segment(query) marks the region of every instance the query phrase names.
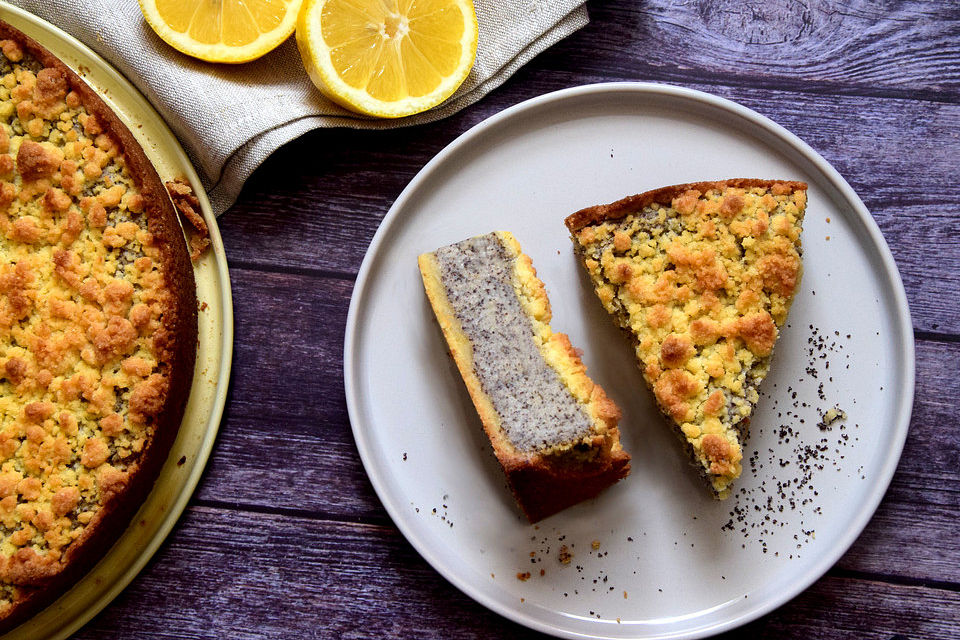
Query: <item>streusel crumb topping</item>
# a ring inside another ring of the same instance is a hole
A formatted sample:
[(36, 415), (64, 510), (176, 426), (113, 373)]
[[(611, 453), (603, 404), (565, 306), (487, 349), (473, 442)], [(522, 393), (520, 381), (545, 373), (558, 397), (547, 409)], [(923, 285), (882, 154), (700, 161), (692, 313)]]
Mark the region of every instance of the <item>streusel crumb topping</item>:
[(88, 112), (60, 69), (44, 67), (12, 40), (0, 41), (0, 239), (0, 581), (4, 586), (0, 600), (8, 604), (15, 594), (9, 585), (33, 584), (56, 571), (62, 555), (96, 518), (100, 508), (127, 484), (128, 471), (151, 436), (153, 420), (163, 406), (169, 383), (157, 364), (156, 340), (161, 331), (161, 315), (169, 303), (158, 261), (160, 255), (142, 212), (145, 203), (128, 171), (119, 146), (94, 115)]
[(801, 274), (800, 237), (806, 192), (783, 182), (768, 188), (712, 188), (703, 192), (691, 189), (676, 195), (669, 204), (653, 203), (617, 219), (586, 225), (574, 232), (574, 237), (602, 304), (635, 339), (636, 357), (661, 409), (677, 424), (717, 493), (722, 495), (741, 471), (742, 447), (739, 435), (758, 400), (757, 386), (767, 373), (772, 350), (795, 294)]

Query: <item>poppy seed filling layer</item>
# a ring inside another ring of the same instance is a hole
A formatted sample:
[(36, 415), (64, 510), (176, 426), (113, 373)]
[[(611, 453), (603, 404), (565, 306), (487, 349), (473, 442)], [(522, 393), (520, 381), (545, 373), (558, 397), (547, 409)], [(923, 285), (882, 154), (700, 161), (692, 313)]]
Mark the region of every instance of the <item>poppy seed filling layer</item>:
[(472, 360), (474, 372), (500, 419), (500, 428), (518, 451), (535, 451), (582, 438), (592, 430), (590, 417), (569, 391), (556, 372), (546, 362), (535, 341), (531, 322), (524, 310), (514, 285), (514, 260), (496, 234), (487, 234), (439, 249), (436, 256), (441, 272), (441, 280), (454, 313), (473, 348)]

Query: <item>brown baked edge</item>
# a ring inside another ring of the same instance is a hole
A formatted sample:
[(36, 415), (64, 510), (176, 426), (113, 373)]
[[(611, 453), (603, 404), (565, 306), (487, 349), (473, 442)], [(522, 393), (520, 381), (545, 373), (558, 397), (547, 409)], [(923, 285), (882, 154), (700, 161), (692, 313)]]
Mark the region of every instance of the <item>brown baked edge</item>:
[(62, 70), (71, 89), (77, 92), (83, 105), (121, 146), (129, 173), (144, 199), (144, 215), (148, 216), (148, 228), (160, 253), (163, 277), (171, 294), (171, 307), (164, 311), (162, 323), (155, 340), (155, 348), (168, 357), (157, 359), (170, 382), (164, 404), (155, 419), (154, 431), (136, 462), (130, 465), (127, 485), (124, 492), (110, 496), (82, 533), (68, 548), (61, 560), (62, 567), (58, 573), (36, 585), (18, 587), (26, 591), (25, 598), (16, 602), (0, 621), (0, 633), (4, 633), (25, 621), (59, 597), (95, 565), (126, 529), (129, 522), (150, 492), (176, 438), (192, 383), (198, 337), (196, 285), (183, 234), (171, 202), (157, 172), (130, 131), (94, 91), (74, 72), (40, 44), (5, 22), (0, 21), (0, 39), (13, 40), (44, 66)]
[(630, 474), (630, 456), (622, 448), (613, 450), (596, 465), (573, 467), (539, 456), (534, 457), (516, 456), (493, 447), (507, 478), (509, 486), (518, 504), (531, 524), (597, 495), (602, 491)]
[(745, 178), (737, 178), (717, 181), (705, 181), (667, 186), (623, 198), (612, 203), (587, 207), (576, 212), (565, 218), (565, 224), (571, 233), (575, 232), (588, 225), (608, 220), (615, 220), (642, 209), (654, 203), (663, 204), (670, 204), (672, 200), (690, 189), (705, 192), (713, 189), (736, 188), (769, 188), (775, 184), (784, 184), (795, 190), (807, 190), (807, 183), (798, 181)]
[(435, 289), (428, 281), (436, 269), (435, 260), (430, 253), (419, 256), (418, 261), (426, 293), (450, 352), (480, 418), (482, 426), (507, 479), (509, 487), (522, 511), (531, 524), (591, 497), (628, 475), (630, 471), (630, 455), (619, 446), (619, 430), (612, 434), (616, 445), (589, 464), (573, 465), (534, 453), (524, 454), (513, 451), (502, 443), (503, 438), (487, 397), (473, 371), (470, 356), (457, 350), (451, 331), (460, 331), (449, 326), (456, 322), (444, 293)]

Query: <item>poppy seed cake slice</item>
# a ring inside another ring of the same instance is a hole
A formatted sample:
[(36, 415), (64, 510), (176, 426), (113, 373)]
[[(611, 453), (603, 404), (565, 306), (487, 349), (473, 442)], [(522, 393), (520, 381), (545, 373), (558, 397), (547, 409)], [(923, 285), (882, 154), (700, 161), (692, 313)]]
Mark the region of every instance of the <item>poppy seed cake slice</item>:
[(529, 259), (510, 232), (495, 232), (466, 240), (419, 256), (419, 266), (429, 300), (491, 444), (520, 506), (532, 523), (594, 495), (629, 474), (629, 455), (620, 447), (618, 426), (619, 409), (591, 379), (566, 334), (553, 333), (550, 327), (551, 312), (545, 289)]
[(566, 219), (576, 250), (604, 307), (631, 338), (643, 376), (695, 465), (709, 483), (717, 498), (727, 497), (732, 482), (741, 475), (743, 449), (750, 417), (759, 397), (757, 389), (769, 370), (773, 347), (786, 318), (801, 277), (800, 233), (806, 202), (805, 182), (734, 179), (670, 186), (576, 212)]

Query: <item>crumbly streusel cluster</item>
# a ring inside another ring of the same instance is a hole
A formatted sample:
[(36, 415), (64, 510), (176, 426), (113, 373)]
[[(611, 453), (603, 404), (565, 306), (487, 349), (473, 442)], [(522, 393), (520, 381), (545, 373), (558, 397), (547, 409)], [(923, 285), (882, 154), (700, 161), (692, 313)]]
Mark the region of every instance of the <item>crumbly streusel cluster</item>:
[(89, 528), (110, 496), (123, 489), (165, 400), (169, 383), (158, 367), (156, 345), (168, 296), (158, 262), (159, 253), (142, 212), (145, 204), (127, 168), (120, 147), (95, 114), (88, 111), (60, 68), (45, 68), (12, 40), (0, 41), (0, 249), (0, 587), (0, 602), (9, 606), (16, 593), (9, 585), (32, 584), (58, 571), (64, 551)]
[(765, 376), (779, 327), (784, 323), (801, 275), (799, 244), (806, 192), (778, 182), (770, 188), (713, 188), (704, 192), (689, 190), (672, 199), (669, 205), (654, 203), (630, 215), (586, 226), (573, 234), (603, 305), (636, 340), (636, 357), (662, 411), (673, 419), (702, 465), (715, 491), (721, 496), (741, 471), (742, 450), (739, 436), (758, 399), (757, 387)]

